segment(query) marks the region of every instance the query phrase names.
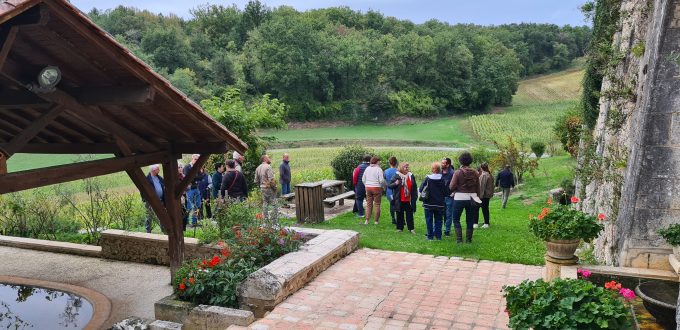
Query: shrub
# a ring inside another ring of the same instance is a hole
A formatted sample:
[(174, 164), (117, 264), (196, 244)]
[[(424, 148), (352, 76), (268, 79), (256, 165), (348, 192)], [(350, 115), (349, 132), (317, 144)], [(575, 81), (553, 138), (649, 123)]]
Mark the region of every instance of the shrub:
[(252, 201), (239, 202), (235, 200), (228, 199), (223, 203), (217, 203), (213, 217), (217, 224), (219, 233), (221, 237), (227, 233), (231, 228), (237, 225), (246, 226), (251, 226), (255, 223), (258, 206)]
[(533, 176), (534, 172), (538, 167), (538, 161), (535, 159), (530, 159), (530, 153), (525, 149), (524, 144), (515, 142), (512, 137), (508, 137), (508, 140), (506, 144), (501, 144), (494, 141), (495, 144), (499, 151), (495, 158), (492, 161), (492, 165), (497, 168), (502, 168), (506, 165), (510, 165), (518, 182), (522, 182), (524, 173), (528, 173)]
[(599, 287), (588, 281), (576, 279), (556, 279), (550, 282), (546, 282), (542, 280), (532, 281), (525, 281), (516, 286), (504, 286), (503, 289), (506, 300), (506, 311), (510, 317), (509, 327), (515, 329), (626, 329), (630, 324), (630, 311), (620, 296), (630, 299), (631, 290), (614, 285), (607, 288)]
[(581, 132), (583, 124), (583, 120), (580, 114), (575, 110), (571, 110), (558, 118), (553, 129), (554, 133), (557, 135), (565, 151), (569, 152), (572, 157), (576, 157), (578, 151)]
[(397, 92), (391, 92), (388, 96), (393, 108), (401, 115), (411, 116), (428, 117), (434, 116), (439, 113), (439, 109), (432, 98), (427, 92), (418, 90), (402, 90)]
[(673, 246), (680, 246), (680, 224), (675, 224), (671, 225), (666, 228), (659, 230), (658, 232), (668, 243), (669, 244)]
[[(585, 241), (589, 241), (598, 236), (599, 232), (605, 227), (599, 223), (597, 218), (575, 209), (571, 206), (558, 204), (557, 206), (550, 208), (543, 208), (542, 212), (537, 216), (529, 215), (529, 227), (533, 234), (540, 239), (545, 240), (561, 240), (582, 239)], [(577, 197), (572, 197), (572, 203), (578, 202)], [(604, 221), (604, 214), (600, 214), (598, 218)], [(552, 200), (549, 200), (547, 204), (552, 205)]]
[(331, 166), (333, 169), (333, 173), (336, 179), (345, 181), (347, 186), (353, 188), (352, 181), (353, 170), (361, 163), (362, 159), (365, 155), (373, 155), (375, 151), (359, 146), (345, 146), (331, 161)]
[(537, 142), (533, 142), (530, 147), (535, 156), (540, 159), (543, 155), (546, 149), (546, 144), (542, 142), (538, 141)]
[[(473, 158), (473, 166), (475, 167), (480, 165), (483, 163), (488, 163), (492, 162), (492, 160), (496, 155), (496, 153), (483, 146), (477, 146), (470, 149), (469, 151)], [(454, 164), (458, 163), (456, 156), (456, 160), (452, 160)]]

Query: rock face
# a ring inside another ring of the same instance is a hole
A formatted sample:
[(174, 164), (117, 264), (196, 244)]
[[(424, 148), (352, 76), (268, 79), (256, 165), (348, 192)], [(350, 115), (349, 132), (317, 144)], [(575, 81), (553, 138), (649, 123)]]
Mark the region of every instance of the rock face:
[(657, 233), (658, 229), (680, 220), (680, 0), (622, 0), (621, 21), (613, 42), (615, 53), (620, 55), (603, 82), (600, 101), (600, 112), (590, 145), (584, 145), (579, 160), (580, 169), (590, 168), (594, 174), (583, 184), (577, 182), (577, 191), (584, 201), (582, 207), (589, 213), (605, 213), (608, 217), (604, 233), (595, 241), (596, 257), (607, 264), (647, 268), (670, 269), (668, 258), (670, 248)]

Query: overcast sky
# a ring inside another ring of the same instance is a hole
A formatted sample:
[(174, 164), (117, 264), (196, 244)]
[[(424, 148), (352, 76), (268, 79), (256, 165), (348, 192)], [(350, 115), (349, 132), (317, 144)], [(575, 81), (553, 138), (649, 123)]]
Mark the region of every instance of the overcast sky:
[[(580, 25), (588, 25), (579, 9), (587, 0), (305, 0), (265, 0), (261, 2), (271, 7), (277, 7), (281, 5), (288, 5), (302, 11), (308, 9), (345, 6), (364, 12), (370, 9), (379, 11), (386, 15), (421, 23), (433, 18), (442, 21), (454, 24), (459, 23), (473, 23), (483, 25), (526, 22)], [(186, 18), (190, 18), (189, 10), (203, 3), (228, 5), (235, 4), (242, 9), (247, 0), (216, 0), (202, 1), (168, 0), (72, 0), (70, 1), (83, 12), (88, 12), (94, 7), (101, 9), (113, 8), (119, 5), (132, 6), (158, 13), (174, 13)]]

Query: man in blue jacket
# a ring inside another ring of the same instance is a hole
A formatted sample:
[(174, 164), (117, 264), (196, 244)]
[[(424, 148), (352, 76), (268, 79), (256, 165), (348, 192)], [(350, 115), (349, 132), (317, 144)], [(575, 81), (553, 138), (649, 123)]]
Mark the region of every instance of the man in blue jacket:
[[(160, 167), (157, 163), (149, 167), (149, 172), (146, 178), (149, 183), (154, 189), (155, 194), (158, 199), (164, 204), (165, 187), (163, 178), (159, 175)], [(151, 233), (152, 227), (153, 222), (156, 217), (154, 212), (149, 203), (144, 200), (146, 211), (145, 228), (147, 233)], [(164, 233), (165, 231), (161, 223), (161, 229)]]
[(505, 165), (504, 169), (498, 173), (495, 183), (496, 187), (500, 187), (502, 191), (502, 209), (506, 208), (506, 206), (511, 190), (515, 185), (515, 181), (514, 176), (509, 165)]

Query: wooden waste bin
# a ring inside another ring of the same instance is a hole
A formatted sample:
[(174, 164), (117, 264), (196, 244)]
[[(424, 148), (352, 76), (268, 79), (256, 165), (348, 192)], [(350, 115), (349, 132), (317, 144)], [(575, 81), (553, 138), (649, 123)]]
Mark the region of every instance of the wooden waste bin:
[(295, 187), (295, 199), (296, 215), (298, 223), (319, 223), (324, 221), (324, 208), (323, 204), (324, 194), (324, 190), (321, 182), (315, 183), (307, 183), (297, 184)]

